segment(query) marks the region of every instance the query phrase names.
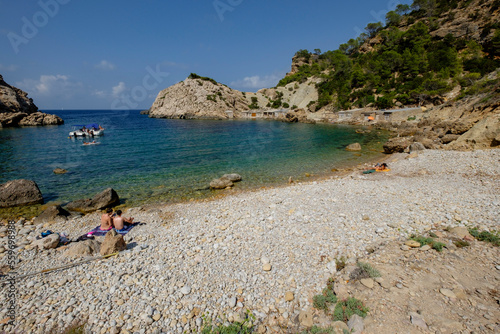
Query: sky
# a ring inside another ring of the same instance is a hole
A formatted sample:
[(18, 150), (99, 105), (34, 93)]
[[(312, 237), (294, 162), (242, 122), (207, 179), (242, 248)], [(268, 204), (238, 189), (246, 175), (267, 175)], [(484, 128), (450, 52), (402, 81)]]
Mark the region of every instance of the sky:
[(300, 49), (336, 50), (342, 43), (358, 36), (370, 22), (384, 21), (385, 14), (401, 3), (412, 3), (404, 0), (311, 0), (98, 0), (0, 0), (0, 73), (9, 84), (25, 90), (41, 110), (62, 109), (148, 109), (160, 91), (186, 78), (191, 73), (210, 77), (235, 89), (249, 92), (275, 86), (290, 70), (292, 56)]

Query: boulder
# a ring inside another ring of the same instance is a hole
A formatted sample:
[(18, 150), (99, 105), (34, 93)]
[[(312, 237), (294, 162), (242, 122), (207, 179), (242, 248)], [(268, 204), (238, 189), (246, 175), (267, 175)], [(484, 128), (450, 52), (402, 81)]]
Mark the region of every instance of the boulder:
[(238, 182), (242, 180), (242, 179), (241, 175), (232, 173), (234, 174), (226, 174), (221, 177), (224, 178), (228, 179), (232, 182)]
[(410, 153), (417, 151), (421, 151), (426, 149), (424, 145), (423, 144), (419, 142), (415, 142), (410, 145)]
[(39, 204), (43, 204), (43, 198), (41, 193), (37, 185), (34, 181), (23, 179), (18, 179), (0, 185), (0, 207), (10, 207), (28, 205)]
[(408, 148), (411, 143), (410, 139), (406, 137), (396, 137), (390, 139), (383, 145), (384, 151), (384, 153), (388, 154), (397, 153), (402, 153)]
[(347, 324), (350, 331), (349, 333), (358, 334), (362, 334), (364, 328), (364, 324), (363, 319), (362, 317), (356, 314), (353, 314), (350, 318)]
[(361, 145), (358, 143), (355, 143), (348, 145), (346, 148), (347, 151), (360, 151), (361, 149)]
[(87, 213), (115, 206), (119, 204), (120, 202), (118, 195), (115, 190), (111, 188), (108, 188), (96, 195), (91, 199), (87, 199), (74, 201), (67, 204), (66, 207), (68, 210), (80, 212)]
[(37, 224), (49, 222), (55, 222), (61, 220), (66, 220), (69, 215), (70, 217), (70, 213), (64, 209), (59, 205), (55, 205), (48, 208), (34, 220), (35, 224)]
[(55, 168), (53, 171), (54, 174), (63, 174), (67, 173), (67, 170), (60, 168)]
[(52, 249), (57, 247), (59, 243), (60, 239), (59, 235), (55, 233), (54, 233), (44, 237), (46, 238), (39, 239), (33, 242), (33, 247), (38, 247), (40, 251), (41, 250)]
[(228, 187), (232, 187), (234, 185), (232, 181), (229, 179), (224, 177), (220, 177), (222, 178), (212, 180), (210, 183), (210, 188), (215, 189), (224, 189)]
[(18, 125), (21, 126), (32, 126), (53, 125), (60, 125), (64, 123), (64, 121), (59, 117), (55, 115), (42, 113), (43, 112), (36, 112), (28, 115), (21, 120), (20, 120)]
[(442, 143), (444, 144), (448, 144), (456, 140), (460, 137), (460, 135), (450, 134), (445, 134), (441, 139)]
[(101, 246), (100, 250), (100, 254), (103, 256), (109, 255), (126, 249), (126, 244), (122, 235), (118, 233), (117, 233), (115, 229), (112, 229), (107, 233)]
[(93, 239), (88, 239), (88, 240), (72, 243), (68, 248), (64, 254), (64, 256), (69, 257), (75, 257), (92, 256), (100, 253), (101, 245), (97, 240)]

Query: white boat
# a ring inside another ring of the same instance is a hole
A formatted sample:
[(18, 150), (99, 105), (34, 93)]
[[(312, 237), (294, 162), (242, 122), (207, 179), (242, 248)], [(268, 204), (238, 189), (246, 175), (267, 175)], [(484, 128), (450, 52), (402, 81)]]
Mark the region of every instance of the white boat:
[(86, 125), (75, 125), (73, 126), (73, 130), (69, 134), (70, 137), (91, 137), (100, 136), (104, 135), (104, 128), (103, 128), (99, 125), (95, 123), (92, 124)]

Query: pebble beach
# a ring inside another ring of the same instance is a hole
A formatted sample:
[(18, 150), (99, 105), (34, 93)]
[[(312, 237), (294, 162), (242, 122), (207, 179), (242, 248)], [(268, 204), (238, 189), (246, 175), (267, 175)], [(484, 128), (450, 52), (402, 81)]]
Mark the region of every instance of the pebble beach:
[[(7, 304), (1, 300), (0, 331), (8, 333), (45, 333), (64, 330), (72, 326), (84, 324), (87, 333), (169, 333), (198, 332), (210, 318), (214, 323), (241, 321), (249, 311), (255, 318), (252, 322), (260, 332), (273, 332), (269, 319), (279, 319), (280, 325), (291, 327), (300, 325), (299, 314), (312, 307), (312, 297), (321, 292), (327, 279), (336, 273), (335, 260), (345, 256), (348, 262), (367, 255), (370, 248), (382, 243), (402, 242), (412, 234), (422, 233), (436, 226), (477, 226), (484, 230), (498, 230), (500, 226), (500, 149), (469, 152), (428, 150), (416, 153), (391, 155), (385, 160), (391, 170), (365, 175), (361, 171), (370, 166), (359, 166), (341, 176), (336, 175), (320, 180), (292, 184), (282, 187), (242, 192), (223, 190), (221, 198), (177, 204), (130, 208), (123, 214), (143, 223), (124, 236), (128, 249), (112, 257), (92, 261), (69, 268), (31, 276), (16, 281), (17, 297), (16, 320), (14, 325), (8, 324)], [(48, 225), (22, 221), (16, 222), (16, 274), (23, 275), (82, 261), (85, 257), (68, 256), (69, 245), (45, 251), (36, 250), (30, 245), (42, 231), (66, 232), (72, 238), (80, 236), (99, 224), (99, 212)], [(0, 248), (0, 266), (7, 266), (7, 248)], [(6, 224), (0, 228), (1, 245), (7, 245)], [(0, 295), (8, 295), (9, 284), (2, 280)]]

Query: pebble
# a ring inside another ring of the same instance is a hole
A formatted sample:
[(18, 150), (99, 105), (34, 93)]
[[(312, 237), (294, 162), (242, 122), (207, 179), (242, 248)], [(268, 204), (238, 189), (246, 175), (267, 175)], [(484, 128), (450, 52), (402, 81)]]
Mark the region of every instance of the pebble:
[(272, 267), (271, 264), (268, 263), (263, 265), (263, 270), (266, 271), (271, 271)]
[(455, 293), (451, 290), (444, 288), (439, 289), (440, 293), (450, 298), (456, 299), (456, 297)]
[(183, 295), (187, 295), (190, 294), (191, 290), (191, 286), (187, 285), (183, 286), (180, 290), (180, 291)]
[(372, 289), (374, 287), (374, 283), (373, 279), (369, 278), (365, 278), (367, 279), (362, 279), (360, 280), (361, 284), (362, 284), (366, 287), (370, 289)]

